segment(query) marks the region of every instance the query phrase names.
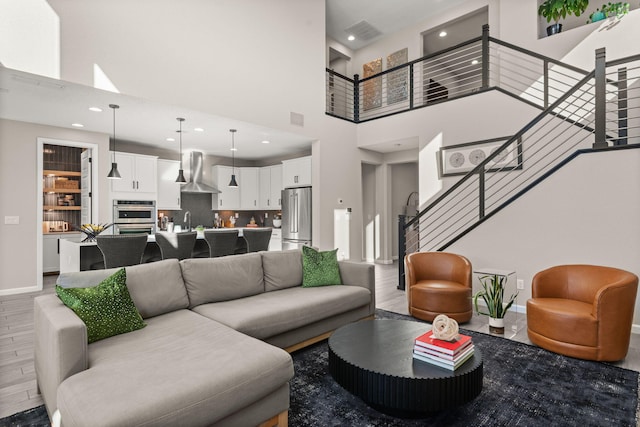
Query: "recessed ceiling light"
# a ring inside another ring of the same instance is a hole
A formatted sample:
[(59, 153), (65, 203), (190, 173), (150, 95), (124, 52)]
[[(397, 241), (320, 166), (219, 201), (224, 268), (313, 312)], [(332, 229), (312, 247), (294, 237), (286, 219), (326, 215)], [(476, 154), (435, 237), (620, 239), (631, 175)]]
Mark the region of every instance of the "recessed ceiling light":
[(81, 128), (85, 126), (84, 125), (79, 123), (73, 123), (72, 126), (75, 127)]
[(471, 61), (472, 66), (473, 65), (477, 65), (479, 62), (479, 61), (474, 59), (474, 60)]
[(349, 41), (353, 41), (355, 40), (355, 36), (353, 35), (349, 35), (348, 38)]
[(170, 142), (174, 142), (175, 140), (175, 138), (169, 137), (165, 139), (167, 140), (166, 141)]
[(443, 30), (443, 32), (442, 30), (439, 34), (439, 37), (443, 37), (447, 36), (447, 32)]
[(97, 107), (89, 107), (89, 110), (95, 112), (102, 112), (103, 110), (101, 108)]
[(204, 132), (204, 129), (199, 127), (195, 128), (194, 127), (194, 131), (199, 132)]
[(262, 144), (268, 144), (271, 142), (267, 140), (262, 140), (262, 142), (261, 140)]

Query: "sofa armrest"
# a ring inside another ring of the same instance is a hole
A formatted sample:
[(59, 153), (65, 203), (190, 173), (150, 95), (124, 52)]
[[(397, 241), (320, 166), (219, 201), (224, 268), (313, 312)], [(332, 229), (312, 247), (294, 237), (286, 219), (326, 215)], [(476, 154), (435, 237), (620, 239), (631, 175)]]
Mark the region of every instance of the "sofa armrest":
[(50, 415), (57, 409), (57, 388), (67, 378), (88, 368), (88, 362), (87, 333), (85, 324), (74, 312), (63, 304), (56, 295), (43, 295), (34, 299), (34, 327), (35, 331), (34, 354), (37, 383)]
[(345, 261), (339, 261), (340, 274), (343, 285), (358, 286), (368, 289), (371, 294), (371, 298), (369, 308), (369, 314), (374, 316), (376, 307), (375, 294), (375, 266), (372, 264), (361, 263)]

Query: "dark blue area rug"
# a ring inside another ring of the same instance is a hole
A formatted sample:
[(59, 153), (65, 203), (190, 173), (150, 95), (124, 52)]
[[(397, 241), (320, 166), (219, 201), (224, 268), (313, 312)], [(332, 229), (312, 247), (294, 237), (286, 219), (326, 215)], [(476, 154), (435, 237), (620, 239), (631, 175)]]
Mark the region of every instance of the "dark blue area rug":
[[(577, 426), (637, 426), (638, 373), (606, 364), (569, 358), (532, 346), (493, 336), (465, 330), (484, 354), (484, 380), (483, 391), (475, 400), (456, 409), (437, 413), (427, 418), (410, 420), (394, 418), (376, 411), (335, 383), (329, 374), (327, 345), (325, 341), (293, 353), (295, 376), (291, 383), (291, 405), (289, 413), (290, 427), (305, 426), (321, 427), (330, 426), (386, 426)], [(49, 426), (46, 410), (42, 406), (0, 420), (0, 427), (38, 427)], [(376, 316), (380, 318), (417, 320), (409, 317), (377, 309)]]

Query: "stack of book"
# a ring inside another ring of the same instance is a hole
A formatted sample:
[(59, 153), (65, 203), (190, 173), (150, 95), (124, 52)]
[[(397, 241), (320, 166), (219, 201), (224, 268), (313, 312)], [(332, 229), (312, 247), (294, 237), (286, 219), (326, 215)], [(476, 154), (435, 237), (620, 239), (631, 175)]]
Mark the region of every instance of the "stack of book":
[(431, 331), (428, 332), (416, 338), (413, 355), (414, 358), (452, 371), (457, 369), (473, 356), (474, 350), (474, 346), (470, 336), (459, 334), (459, 338), (455, 341), (446, 341), (434, 338)]

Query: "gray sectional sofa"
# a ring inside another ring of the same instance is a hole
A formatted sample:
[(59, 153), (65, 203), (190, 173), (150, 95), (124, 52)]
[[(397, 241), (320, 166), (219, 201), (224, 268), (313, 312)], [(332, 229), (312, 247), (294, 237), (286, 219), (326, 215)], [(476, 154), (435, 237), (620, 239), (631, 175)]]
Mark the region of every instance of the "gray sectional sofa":
[[(289, 403), (289, 381), (295, 373), (289, 352), (325, 338), (339, 326), (373, 316), (375, 308), (375, 281), (373, 265), (339, 262), (343, 285), (302, 288), (302, 257), (300, 251), (264, 252), (210, 259), (168, 260), (126, 268), (128, 290), (147, 327), (88, 344), (85, 324), (53, 294), (35, 298), (35, 365), (38, 385), (50, 416), (58, 409), (63, 426), (218, 426), (285, 425)], [(61, 287), (85, 287), (95, 285), (118, 269), (63, 274), (57, 279)]]

